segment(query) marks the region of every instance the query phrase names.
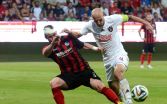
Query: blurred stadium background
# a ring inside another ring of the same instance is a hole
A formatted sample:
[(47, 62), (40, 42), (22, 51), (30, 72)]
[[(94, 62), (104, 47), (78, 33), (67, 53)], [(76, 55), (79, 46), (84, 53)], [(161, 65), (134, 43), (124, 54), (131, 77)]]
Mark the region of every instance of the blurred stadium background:
[[(125, 30), (122, 31), (122, 26), (119, 27), (121, 39), (123, 39), (125, 36), (127, 40), (122, 40), (126, 50), (128, 52), (130, 59), (129, 69), (126, 75), (130, 82), (131, 88), (137, 84), (141, 84), (146, 86), (149, 91), (149, 95), (148, 99), (144, 102), (140, 103), (134, 102), (134, 104), (167, 104), (166, 96), (167, 92), (167, 75), (166, 77), (167, 69), (166, 70), (167, 62), (167, 47), (167, 40), (166, 35), (167, 31), (166, 27), (167, 15), (167, 0), (38, 0), (1, 0), (0, 3), (0, 69), (0, 104), (54, 104), (54, 103), (49, 85), (49, 81), (56, 75), (59, 73), (58, 67), (55, 63), (41, 55), (41, 51), (42, 47), (47, 44), (45, 38), (44, 40), (42, 29), (44, 25), (50, 24), (54, 24), (55, 27), (59, 29), (58, 32), (64, 27), (78, 31), (82, 27), (76, 28), (72, 28), (76, 22), (82, 23), (87, 21), (92, 18), (90, 18), (90, 13), (93, 8), (97, 7), (101, 7), (104, 11), (105, 15), (108, 15), (118, 13), (134, 14), (140, 17), (144, 17), (145, 13), (152, 11), (151, 12), (155, 20), (158, 25), (158, 39), (156, 43), (155, 52), (153, 55), (153, 60), (152, 64), (154, 68), (150, 70), (146, 68), (144, 69), (140, 69), (139, 55), (140, 55), (143, 44), (138, 36), (137, 29), (135, 28), (127, 31)], [(105, 98), (101, 95), (97, 94), (96, 92), (84, 87), (81, 87), (73, 91), (65, 91), (66, 104), (110, 104), (110, 102)], [(88, 50), (81, 50), (81, 54), (89, 61), (91, 66), (95, 70), (105, 83), (107, 85), (105, 78), (104, 68), (101, 56), (101, 54)], [(34, 10), (36, 7), (41, 8), (40, 13), (35, 14)], [(56, 25), (62, 22), (69, 25)], [(135, 23), (131, 23), (132, 27), (137, 25)], [(91, 41), (87, 41), (93, 44), (96, 44)], [(22, 7), (25, 5), (26, 9)], [(51, 7), (53, 9), (48, 9)], [(63, 21), (68, 21), (66, 23)], [(128, 10), (127, 7), (127, 3), (128, 5)], [(158, 16), (156, 15), (158, 12)], [(125, 24), (125, 28), (127, 27)], [(53, 22), (58, 21), (60, 22)]]

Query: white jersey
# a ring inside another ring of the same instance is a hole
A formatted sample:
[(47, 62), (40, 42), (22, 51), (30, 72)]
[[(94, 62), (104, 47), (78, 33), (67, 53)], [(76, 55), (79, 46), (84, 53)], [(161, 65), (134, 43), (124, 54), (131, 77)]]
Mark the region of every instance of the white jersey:
[(81, 30), (81, 35), (85, 35), (90, 32), (93, 33), (94, 36), (97, 44), (99, 47), (103, 47), (106, 51), (103, 54), (103, 60), (105, 65), (109, 64), (117, 55), (127, 55), (127, 53), (124, 49), (118, 34), (117, 31), (118, 31), (117, 26), (121, 23), (123, 22), (123, 17), (121, 15), (115, 14), (116, 15), (105, 16), (104, 18), (105, 22), (103, 27), (98, 27), (93, 20), (90, 20), (86, 26)]

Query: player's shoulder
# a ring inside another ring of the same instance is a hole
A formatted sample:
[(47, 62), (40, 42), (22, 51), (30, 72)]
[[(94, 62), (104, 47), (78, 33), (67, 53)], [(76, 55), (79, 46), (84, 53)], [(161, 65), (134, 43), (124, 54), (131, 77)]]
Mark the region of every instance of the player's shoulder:
[(95, 22), (93, 20), (89, 20), (86, 24), (85, 27), (90, 28), (93, 26), (91, 25)]
[(121, 15), (121, 14), (112, 14), (114, 15), (105, 16), (104, 18), (107, 20), (113, 18), (111, 19), (115, 19), (122, 16)]

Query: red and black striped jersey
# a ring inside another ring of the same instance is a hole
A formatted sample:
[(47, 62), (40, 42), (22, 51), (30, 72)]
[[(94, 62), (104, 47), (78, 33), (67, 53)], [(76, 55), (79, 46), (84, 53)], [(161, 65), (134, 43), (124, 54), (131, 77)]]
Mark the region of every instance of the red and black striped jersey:
[[(147, 43), (154, 43), (155, 41), (154, 37), (154, 33), (150, 32), (145, 25), (144, 25), (140, 28), (144, 30), (144, 42)], [(152, 25), (154, 29), (156, 29), (155, 24), (155, 23), (150, 24)]]
[(79, 49), (83, 48), (84, 44), (84, 43), (79, 40), (75, 37), (71, 35), (66, 35), (68, 36), (61, 36), (60, 41), (60, 43), (55, 45), (53, 49), (51, 54), (48, 57), (52, 59), (59, 65), (61, 72), (62, 73), (74, 72), (78, 72), (82, 71), (86, 69), (90, 69), (90, 67), (87, 61), (82, 57), (78, 51), (78, 49)]

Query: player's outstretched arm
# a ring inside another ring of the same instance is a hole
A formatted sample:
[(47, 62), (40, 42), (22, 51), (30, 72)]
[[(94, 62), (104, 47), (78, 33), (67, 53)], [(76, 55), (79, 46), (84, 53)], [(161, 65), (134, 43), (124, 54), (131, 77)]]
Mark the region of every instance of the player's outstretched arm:
[(82, 48), (86, 49), (90, 49), (96, 51), (103, 51), (103, 48), (97, 47), (88, 43), (84, 43), (84, 47)]
[(143, 40), (142, 36), (141, 35), (142, 26), (138, 31), (140, 38)]
[(68, 34), (70, 34), (78, 38), (82, 36), (81, 35), (79, 32), (71, 31), (67, 29), (63, 29), (61, 32), (61, 33), (64, 32)]
[(147, 29), (153, 33), (153, 29), (154, 30), (150, 23), (145, 20), (138, 17), (132, 15), (128, 15), (129, 19), (130, 20), (141, 23), (145, 25), (146, 25)]

